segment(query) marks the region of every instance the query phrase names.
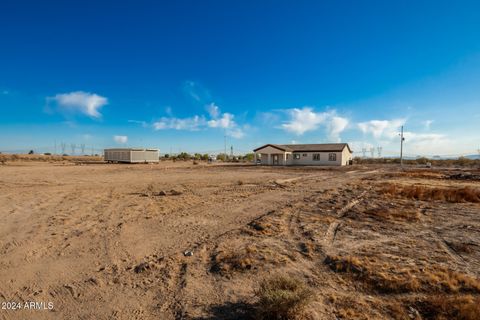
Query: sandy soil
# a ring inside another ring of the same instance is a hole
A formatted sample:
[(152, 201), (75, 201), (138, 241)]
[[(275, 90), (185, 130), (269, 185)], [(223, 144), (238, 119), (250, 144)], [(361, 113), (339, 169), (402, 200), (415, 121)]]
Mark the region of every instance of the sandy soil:
[[(53, 302), (53, 310), (0, 310), (0, 319), (247, 319), (253, 318), (255, 303), (254, 291), (260, 281), (270, 275), (283, 273), (303, 279), (316, 293), (307, 316), (313, 319), (357, 318), (428, 318), (421, 304), (435, 294), (479, 296), (475, 284), (480, 274), (480, 204), (467, 202), (423, 201), (383, 193), (384, 184), (409, 185), (418, 184), (430, 187), (455, 188), (466, 186), (480, 189), (480, 181), (445, 179), (445, 172), (432, 175), (406, 174), (393, 167), (303, 168), (274, 168), (239, 165), (229, 166), (167, 162), (156, 165), (81, 165), (25, 162), (0, 165), (0, 302)], [(447, 289), (436, 272), (440, 269), (470, 278), (473, 288)], [(362, 277), (338, 269), (342, 261), (356, 261), (353, 266), (361, 271)], [(411, 277), (417, 279), (421, 287), (411, 287)]]

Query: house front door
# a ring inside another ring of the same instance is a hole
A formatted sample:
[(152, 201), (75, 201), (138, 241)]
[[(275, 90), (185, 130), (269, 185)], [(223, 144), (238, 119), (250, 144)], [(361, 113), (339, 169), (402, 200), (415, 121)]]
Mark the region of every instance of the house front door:
[(273, 157), (273, 165), (278, 165), (279, 163), (279, 158), (278, 154), (274, 154)]

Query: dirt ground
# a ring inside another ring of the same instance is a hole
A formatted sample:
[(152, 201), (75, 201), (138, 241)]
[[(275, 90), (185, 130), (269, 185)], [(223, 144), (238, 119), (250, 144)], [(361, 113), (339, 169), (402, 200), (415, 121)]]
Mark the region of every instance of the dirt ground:
[[(301, 279), (315, 291), (315, 297), (307, 308), (305, 318), (313, 319), (451, 319), (470, 314), (480, 300), (480, 207), (478, 171), (443, 169), (420, 170), (412, 168), (402, 171), (396, 166), (353, 166), (341, 168), (258, 167), (249, 165), (216, 165), (166, 162), (149, 165), (133, 165), (12, 162), (0, 166), (0, 301), (6, 308), (0, 309), (0, 319), (250, 319), (255, 317), (255, 291), (260, 281), (273, 275), (282, 274)], [(7, 302), (31, 302), (53, 303), (53, 308), (11, 310)]]

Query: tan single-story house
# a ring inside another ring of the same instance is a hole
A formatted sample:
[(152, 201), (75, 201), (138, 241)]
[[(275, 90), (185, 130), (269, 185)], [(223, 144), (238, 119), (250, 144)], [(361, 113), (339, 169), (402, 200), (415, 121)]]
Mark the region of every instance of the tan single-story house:
[(253, 150), (255, 154), (255, 163), (263, 165), (325, 165), (340, 166), (352, 164), (352, 151), (347, 143), (330, 143), (326, 144), (288, 144), (284, 145), (272, 144), (267, 144), (258, 148)]

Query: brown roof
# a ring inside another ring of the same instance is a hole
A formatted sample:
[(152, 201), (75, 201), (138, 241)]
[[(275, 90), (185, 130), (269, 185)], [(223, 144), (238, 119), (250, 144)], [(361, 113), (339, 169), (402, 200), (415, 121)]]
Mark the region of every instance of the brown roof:
[(351, 153), (352, 151), (347, 143), (328, 143), (326, 144), (284, 144), (280, 145), (274, 144), (267, 144), (253, 150), (255, 152), (268, 146), (278, 149), (282, 151), (295, 152), (341, 152), (346, 146)]

